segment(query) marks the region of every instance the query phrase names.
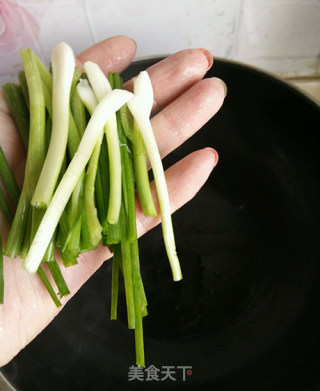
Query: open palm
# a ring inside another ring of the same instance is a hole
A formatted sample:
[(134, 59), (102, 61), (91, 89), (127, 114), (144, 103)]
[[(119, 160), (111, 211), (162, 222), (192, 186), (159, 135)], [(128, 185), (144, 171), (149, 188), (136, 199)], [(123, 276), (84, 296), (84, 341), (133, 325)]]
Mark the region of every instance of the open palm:
[[(160, 151), (163, 157), (179, 146), (206, 123), (221, 108), (225, 95), (224, 85), (216, 78), (201, 80), (212, 64), (209, 53), (202, 49), (190, 49), (176, 53), (148, 69), (154, 90), (154, 111), (159, 113), (151, 119)], [(72, 294), (62, 300), (62, 307), (57, 309), (37, 276), (28, 274), (21, 266), (21, 260), (4, 257), (4, 279), (5, 283), (4, 304), (0, 306), (0, 366), (5, 365), (49, 324), (67, 302), (90, 277), (111, 255), (107, 248), (101, 245), (95, 250), (81, 255), (77, 266), (61, 270)], [(174, 211), (190, 200), (204, 184), (217, 162), (217, 153), (209, 147), (191, 154), (167, 170), (166, 175), (172, 210)], [(135, 42), (126, 37), (117, 36), (98, 43), (77, 56), (79, 66), (87, 60), (96, 61), (105, 72), (120, 72), (128, 66), (134, 57), (136, 48)], [(0, 99), (0, 144), (19, 183), (23, 181), (25, 155), (16, 130), (5, 101), (1, 94)], [(160, 222), (159, 218), (143, 216), (137, 204), (137, 220), (138, 236), (142, 235)], [(4, 242), (9, 228), (0, 212), (1, 234)], [(129, 81), (125, 87), (131, 89)]]

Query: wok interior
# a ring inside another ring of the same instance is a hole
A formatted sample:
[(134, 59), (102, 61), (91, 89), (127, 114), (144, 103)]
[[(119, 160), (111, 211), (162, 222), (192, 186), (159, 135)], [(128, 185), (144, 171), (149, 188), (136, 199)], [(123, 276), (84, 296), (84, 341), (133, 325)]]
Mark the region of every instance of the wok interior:
[[(219, 163), (205, 186), (191, 202), (173, 216), (173, 220), (184, 279), (179, 283), (173, 283), (162, 241), (160, 226), (140, 239), (141, 270), (149, 305), (149, 314), (144, 323), (147, 366), (192, 365), (193, 374), (187, 381), (165, 382), (166, 389), (181, 387), (208, 386), (212, 389), (235, 390), (307, 390), (319, 384), (320, 331), (319, 290), (319, 161), (316, 140), (320, 122), (319, 108), (294, 90), (272, 77), (238, 64), (217, 60), (207, 76), (223, 77), (228, 87), (228, 96), (220, 112), (196, 135), (163, 162), (168, 166), (195, 149), (212, 145), (219, 153)], [(69, 390), (90, 387), (98, 390), (113, 386), (122, 389), (155, 387), (155, 382), (128, 383), (128, 367), (134, 363), (134, 335), (127, 330), (123, 289), (120, 293), (120, 321), (109, 321), (111, 262), (108, 262), (84, 287), (50, 326), (12, 362), (3, 369), (4, 375), (21, 390), (64, 387)], [(136, 62), (124, 75), (127, 79), (156, 60)]]

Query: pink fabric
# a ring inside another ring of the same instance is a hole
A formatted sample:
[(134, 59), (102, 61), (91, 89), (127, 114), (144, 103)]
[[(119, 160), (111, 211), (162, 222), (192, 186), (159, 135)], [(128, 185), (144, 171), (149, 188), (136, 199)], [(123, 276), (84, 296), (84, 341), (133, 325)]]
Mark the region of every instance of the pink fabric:
[[(3, 68), (8, 68), (8, 66), (15, 66), (20, 62), (19, 51), (21, 48), (30, 47), (34, 48), (37, 44), (37, 39), (39, 28), (37, 21), (22, 5), (15, 0), (0, 0), (0, 56), (1, 62), (5, 62), (7, 66)], [(0, 68), (0, 75), (4, 73), (4, 69)]]

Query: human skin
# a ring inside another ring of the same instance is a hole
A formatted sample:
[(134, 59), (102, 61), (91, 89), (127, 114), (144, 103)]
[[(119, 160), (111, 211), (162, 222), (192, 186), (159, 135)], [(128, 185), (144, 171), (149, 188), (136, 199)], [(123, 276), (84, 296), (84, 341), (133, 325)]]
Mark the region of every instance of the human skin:
[[(162, 158), (167, 155), (195, 133), (209, 120), (213, 117), (220, 108), (226, 95), (225, 85), (219, 78), (202, 78), (212, 65), (211, 55), (204, 49), (187, 49), (173, 55), (148, 69), (154, 91), (154, 104), (153, 111), (158, 113), (152, 118), (152, 124)], [(5, 365), (41, 332), (59, 313), (78, 290), (111, 255), (107, 248), (100, 245), (97, 249), (81, 255), (76, 266), (69, 268), (62, 268), (62, 272), (72, 294), (62, 299), (62, 307), (56, 308), (37, 275), (29, 274), (21, 267), (21, 260), (4, 257), (4, 279), (5, 283), (4, 304), (0, 306), (0, 366)], [(192, 153), (165, 171), (172, 211), (172, 213), (193, 198), (207, 180), (218, 160), (217, 152), (210, 147)], [(136, 49), (136, 43), (128, 37), (118, 36), (103, 41), (86, 50), (77, 56), (77, 65), (81, 66), (85, 61), (90, 60), (98, 63), (104, 72), (121, 72), (130, 64), (134, 57)], [(25, 158), (24, 151), (2, 93), (0, 99), (0, 143), (11, 167), (21, 185), (23, 177)], [(144, 216), (137, 200), (137, 227), (139, 237), (160, 223), (160, 218)], [(5, 241), (9, 228), (1, 215), (0, 224), (3, 241)], [(130, 90), (131, 81), (124, 86)], [(152, 189), (155, 196), (153, 183)]]

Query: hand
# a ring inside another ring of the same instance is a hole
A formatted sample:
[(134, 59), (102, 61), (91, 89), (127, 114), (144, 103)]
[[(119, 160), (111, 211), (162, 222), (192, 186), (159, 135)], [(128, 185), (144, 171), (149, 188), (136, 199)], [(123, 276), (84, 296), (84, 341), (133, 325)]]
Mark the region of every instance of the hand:
[[(218, 78), (201, 79), (212, 65), (212, 60), (208, 52), (202, 49), (191, 49), (176, 53), (148, 69), (153, 86), (155, 102), (153, 110), (157, 112), (162, 109), (152, 120), (153, 126), (160, 151), (163, 157), (179, 146), (206, 123), (221, 108), (225, 95), (224, 85)], [(4, 304), (0, 306), (0, 367), (7, 363), (48, 325), (66, 303), (90, 277), (111, 255), (107, 248), (100, 246), (95, 250), (81, 255), (77, 266), (61, 269), (72, 294), (62, 299), (63, 306), (57, 309), (37, 276), (28, 274), (21, 266), (20, 260), (4, 257), (4, 279), (5, 283)], [(190, 200), (204, 184), (218, 160), (217, 153), (209, 147), (202, 150), (194, 152), (167, 170), (166, 176), (173, 212)], [(129, 66), (135, 54), (136, 46), (130, 38), (118, 36), (108, 39), (93, 46), (77, 56), (78, 66), (88, 60), (96, 61), (105, 72), (120, 72)], [(5, 102), (1, 94), (0, 99), (0, 143), (14, 172), (21, 184), (25, 157), (14, 125)], [(143, 216), (138, 207), (137, 214), (137, 227), (139, 237), (159, 223), (160, 219)], [(0, 214), (1, 231), (2, 237), (5, 238), (8, 227)], [(130, 89), (130, 81), (125, 87)]]

